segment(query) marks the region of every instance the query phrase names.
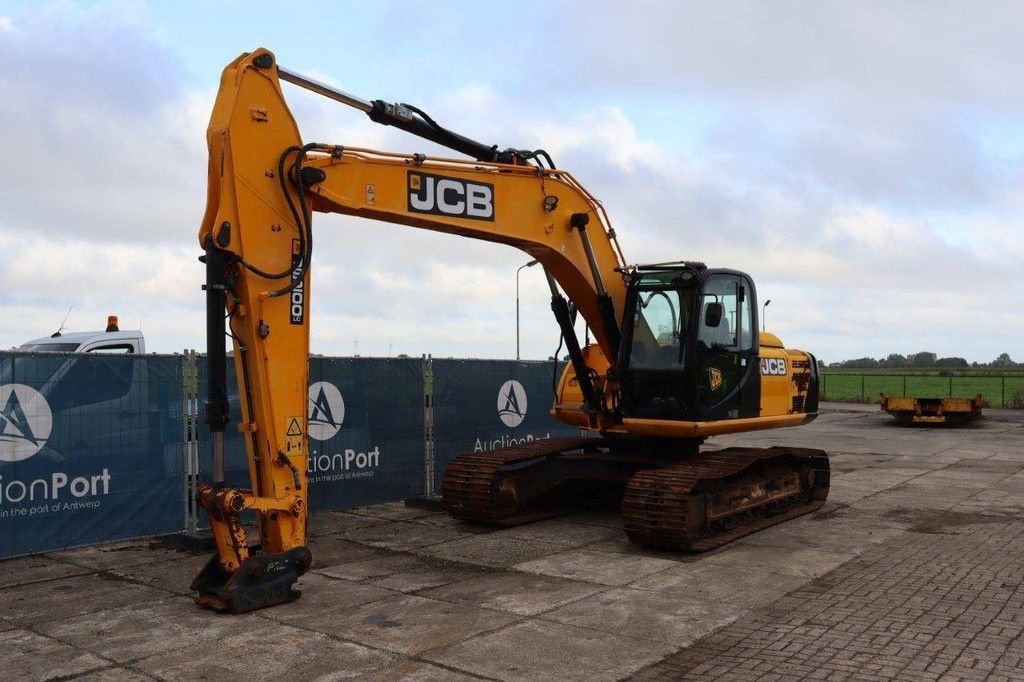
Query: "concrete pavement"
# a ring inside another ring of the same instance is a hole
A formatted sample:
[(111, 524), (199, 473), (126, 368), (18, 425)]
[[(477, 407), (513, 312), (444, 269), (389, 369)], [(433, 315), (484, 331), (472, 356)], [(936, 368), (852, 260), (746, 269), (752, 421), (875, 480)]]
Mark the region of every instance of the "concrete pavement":
[(715, 438), (712, 445), (823, 447), (831, 453), (833, 472), (831, 498), (822, 510), (702, 556), (680, 555), (637, 548), (627, 543), (616, 511), (588, 511), (502, 531), (460, 524), (441, 514), (394, 504), (311, 516), (311, 544), (316, 567), (299, 582), (305, 596), (295, 603), (241, 616), (222, 616), (196, 608), (186, 594), (189, 581), (207, 557), (188, 544), (171, 538), (111, 545), (0, 562), (0, 658), (7, 676), (20, 679), (239, 679), (599, 679), (1020, 679), (1024, 674), (1024, 561), (1024, 414), (997, 410), (976, 426), (954, 429), (900, 428), (874, 407), (828, 405), (826, 414), (807, 427)]

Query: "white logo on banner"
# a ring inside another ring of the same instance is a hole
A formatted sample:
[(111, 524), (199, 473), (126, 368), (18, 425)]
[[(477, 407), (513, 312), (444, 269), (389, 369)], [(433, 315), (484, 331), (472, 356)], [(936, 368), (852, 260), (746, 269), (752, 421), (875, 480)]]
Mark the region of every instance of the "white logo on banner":
[(310, 385), (308, 392), (308, 434), (311, 438), (322, 441), (330, 439), (337, 434), (344, 420), (345, 412), (344, 401), (340, 392), (334, 384), (321, 381)]
[(0, 461), (15, 462), (29, 458), (42, 448), (50, 434), (52, 426), (52, 414), (46, 399), (36, 390), (26, 385), (18, 384), (5, 384), (0, 387)]
[(526, 392), (522, 384), (515, 380), (509, 380), (504, 383), (498, 392), (497, 407), (499, 419), (508, 427), (515, 427), (521, 424), (526, 415), (528, 404)]

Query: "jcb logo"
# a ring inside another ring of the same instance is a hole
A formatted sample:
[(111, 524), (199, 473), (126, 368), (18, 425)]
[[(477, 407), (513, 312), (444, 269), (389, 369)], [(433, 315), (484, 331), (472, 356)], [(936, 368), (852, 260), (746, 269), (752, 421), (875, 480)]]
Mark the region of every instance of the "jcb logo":
[(784, 376), (787, 374), (786, 361), (784, 358), (763, 358), (760, 363), (761, 367), (761, 374), (768, 376)]
[(486, 183), (469, 182), (460, 179), (409, 171), (408, 176), (409, 191), (408, 198), (408, 210), (412, 212), (451, 216), (490, 221), (494, 221), (494, 185)]
[(721, 371), (717, 368), (709, 368), (709, 379), (710, 389), (713, 391), (717, 390), (723, 383), (723, 376)]

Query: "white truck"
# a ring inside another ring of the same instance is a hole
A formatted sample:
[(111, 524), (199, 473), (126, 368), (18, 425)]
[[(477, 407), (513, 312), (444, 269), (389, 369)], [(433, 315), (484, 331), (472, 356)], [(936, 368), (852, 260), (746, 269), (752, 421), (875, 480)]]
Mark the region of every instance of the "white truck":
[(108, 316), (108, 323), (105, 331), (73, 332), (63, 334), (59, 331), (50, 336), (31, 340), (16, 349), (21, 352), (89, 352), (123, 354), (145, 354), (145, 345), (142, 330), (131, 330), (121, 331), (118, 326), (117, 316)]
[(142, 331), (119, 331), (116, 316), (109, 316), (106, 330), (81, 332), (58, 333), (23, 343), (12, 354), (0, 359), (0, 385), (24, 383), (32, 385), (44, 398), (52, 415), (53, 434), (63, 434), (60, 459), (127, 447), (131, 444), (159, 443), (163, 432), (181, 430), (180, 397), (171, 395), (175, 384), (166, 368), (167, 359), (147, 355)]

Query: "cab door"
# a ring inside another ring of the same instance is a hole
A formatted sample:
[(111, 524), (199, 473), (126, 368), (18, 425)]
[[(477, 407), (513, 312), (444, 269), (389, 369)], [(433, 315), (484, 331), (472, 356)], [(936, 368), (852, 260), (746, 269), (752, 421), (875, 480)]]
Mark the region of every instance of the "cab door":
[(622, 411), (626, 416), (651, 419), (685, 420), (690, 413), (689, 400), (691, 391), (687, 378), (689, 356), (687, 340), (693, 336), (689, 329), (696, 292), (696, 287), (679, 279), (674, 271), (659, 271), (644, 274), (643, 279), (633, 287), (626, 309), (626, 317), (630, 322), (624, 335), (620, 366), (625, 368), (622, 377)]
[(705, 421), (759, 416), (760, 396), (760, 378), (757, 361), (758, 349), (757, 342), (756, 295), (752, 282), (745, 274), (729, 271), (710, 271), (703, 281), (699, 297), (699, 320), (695, 345), (692, 380), (694, 391), (693, 402), (696, 420)]

